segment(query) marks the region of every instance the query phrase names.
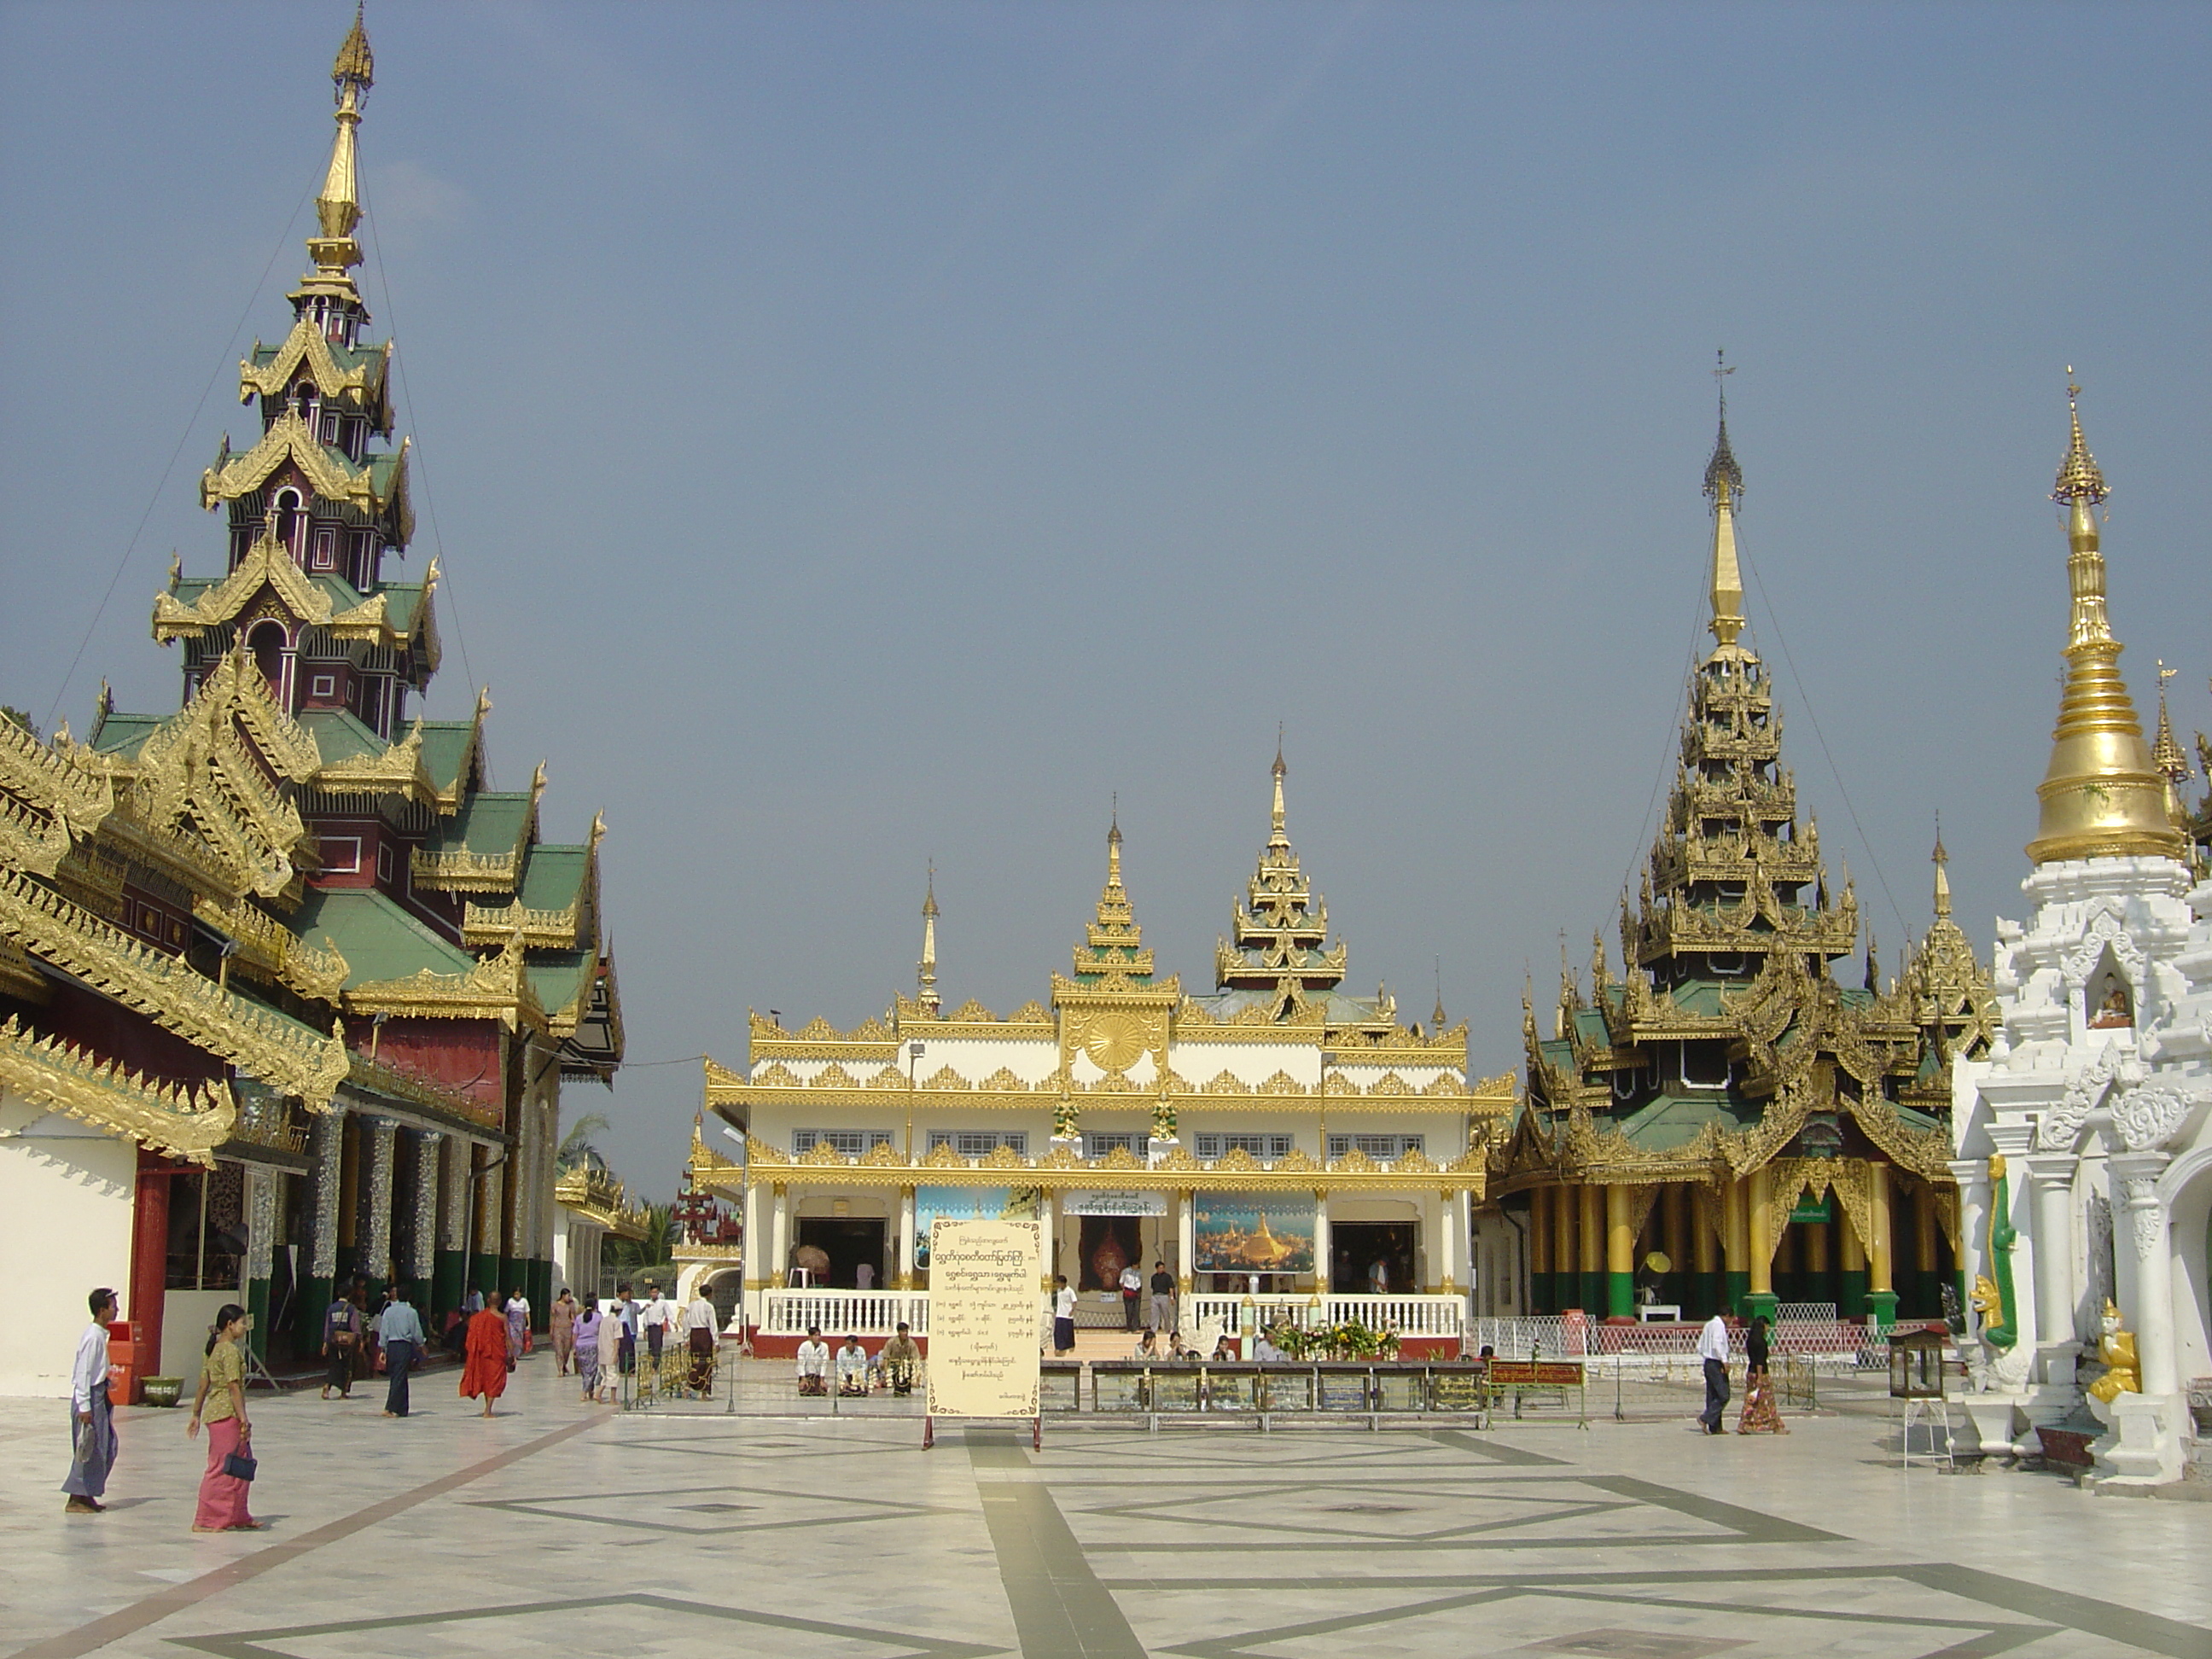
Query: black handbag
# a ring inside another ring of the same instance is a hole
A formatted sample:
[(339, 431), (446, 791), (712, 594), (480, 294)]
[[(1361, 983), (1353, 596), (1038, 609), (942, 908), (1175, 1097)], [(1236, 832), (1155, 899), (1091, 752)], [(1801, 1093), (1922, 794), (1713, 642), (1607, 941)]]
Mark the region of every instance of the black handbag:
[(254, 1480), (258, 1468), (258, 1461), (247, 1450), (235, 1449), (225, 1455), (222, 1470), (226, 1476), (249, 1483)]

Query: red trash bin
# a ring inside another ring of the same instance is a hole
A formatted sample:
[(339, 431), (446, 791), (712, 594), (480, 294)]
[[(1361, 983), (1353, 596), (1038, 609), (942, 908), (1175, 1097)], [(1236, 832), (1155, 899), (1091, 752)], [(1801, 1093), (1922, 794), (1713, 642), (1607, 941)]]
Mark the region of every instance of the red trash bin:
[(140, 1381), (145, 1371), (137, 1357), (142, 1337), (141, 1326), (137, 1322), (115, 1322), (109, 1324), (108, 1377), (111, 1407), (137, 1403)]

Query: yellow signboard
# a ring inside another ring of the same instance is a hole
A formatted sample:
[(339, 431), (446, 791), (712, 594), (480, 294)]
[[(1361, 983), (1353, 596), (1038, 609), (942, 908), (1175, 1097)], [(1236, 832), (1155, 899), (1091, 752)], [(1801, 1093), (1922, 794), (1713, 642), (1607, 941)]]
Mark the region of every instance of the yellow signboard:
[(927, 1411), (933, 1417), (1035, 1418), (1039, 1410), (1041, 1227), (1036, 1220), (956, 1220), (939, 1218), (932, 1225), (930, 1248), (930, 1327), (927, 1363)]

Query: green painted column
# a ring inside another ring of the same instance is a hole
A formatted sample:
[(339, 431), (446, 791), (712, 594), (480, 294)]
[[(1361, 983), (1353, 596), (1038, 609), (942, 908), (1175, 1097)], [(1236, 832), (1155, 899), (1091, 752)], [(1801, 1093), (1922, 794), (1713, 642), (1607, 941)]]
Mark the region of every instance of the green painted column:
[(1577, 1305), (1593, 1319), (1603, 1318), (1607, 1304), (1606, 1274), (1607, 1255), (1604, 1224), (1605, 1188), (1587, 1183), (1577, 1190), (1579, 1221), (1578, 1255), (1580, 1266)]
[(323, 1316), (333, 1299), (335, 1284), (331, 1277), (309, 1277), (300, 1279), (295, 1314), (293, 1351), (295, 1358), (307, 1360), (320, 1358)]
[(465, 1292), (465, 1277), (462, 1251), (439, 1249), (435, 1255), (427, 1309), (441, 1320), (446, 1311), (459, 1307)]
[(532, 1320), (533, 1329), (541, 1334), (550, 1331), (550, 1311), (552, 1300), (551, 1280), (551, 1262), (544, 1260), (532, 1260), (526, 1265), (526, 1284), (532, 1305)]
[(1869, 1291), (1865, 1297), (1867, 1311), (1872, 1315), (1876, 1329), (1887, 1331), (1893, 1326), (1896, 1319), (1899, 1298), (1896, 1292), (1890, 1291)]
[(1606, 1314), (1607, 1317), (1634, 1317), (1634, 1255), (1635, 1237), (1632, 1217), (1632, 1193), (1630, 1188), (1616, 1184), (1605, 1188), (1606, 1275)]

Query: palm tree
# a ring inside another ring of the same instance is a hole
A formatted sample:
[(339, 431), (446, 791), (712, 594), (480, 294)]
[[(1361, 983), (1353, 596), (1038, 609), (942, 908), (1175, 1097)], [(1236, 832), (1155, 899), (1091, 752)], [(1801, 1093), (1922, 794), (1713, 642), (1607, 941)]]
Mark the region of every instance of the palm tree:
[(557, 1146), (556, 1156), (556, 1168), (564, 1171), (596, 1163), (604, 1167), (605, 1163), (591, 1139), (595, 1133), (611, 1128), (611, 1121), (604, 1114), (595, 1110), (580, 1115), (568, 1130)]
[[(613, 1237), (605, 1242), (606, 1261), (615, 1271), (632, 1276), (661, 1268), (672, 1274), (675, 1233), (670, 1204), (648, 1202), (645, 1206), (646, 1236), (641, 1241)], [(664, 1283), (672, 1284), (672, 1277)]]

